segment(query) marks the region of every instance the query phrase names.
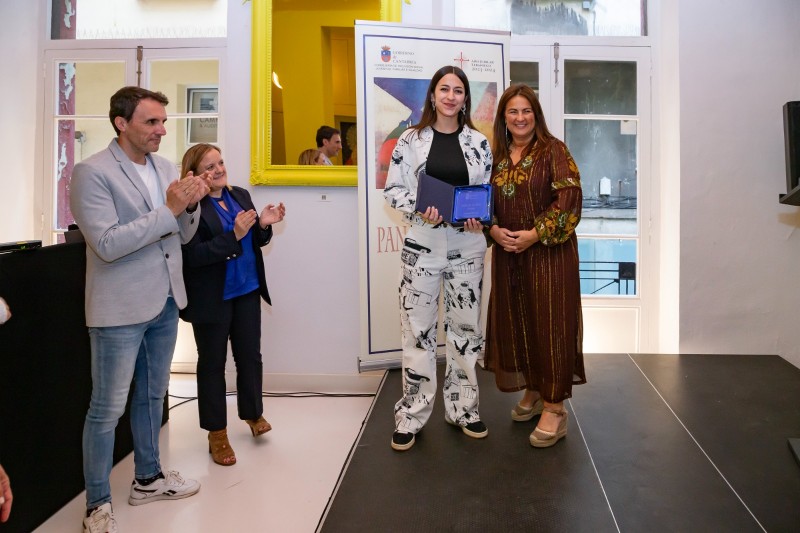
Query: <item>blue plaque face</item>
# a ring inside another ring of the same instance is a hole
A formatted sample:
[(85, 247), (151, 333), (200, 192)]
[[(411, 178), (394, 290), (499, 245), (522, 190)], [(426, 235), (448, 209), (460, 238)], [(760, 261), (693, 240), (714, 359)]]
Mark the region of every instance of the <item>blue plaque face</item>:
[(483, 185), (456, 187), (454, 193), (454, 201), (452, 218), (453, 222), (463, 222), (470, 218), (479, 220), (484, 223), (491, 221), (492, 215), (492, 192), (491, 185)]
[(485, 224), (491, 222), (493, 210), (492, 187), (488, 184), (463, 186), (454, 186), (422, 172), (419, 176), (416, 204), (417, 212), (423, 212), (429, 207), (436, 207), (444, 221), (455, 226), (463, 226), (466, 220), (472, 218)]

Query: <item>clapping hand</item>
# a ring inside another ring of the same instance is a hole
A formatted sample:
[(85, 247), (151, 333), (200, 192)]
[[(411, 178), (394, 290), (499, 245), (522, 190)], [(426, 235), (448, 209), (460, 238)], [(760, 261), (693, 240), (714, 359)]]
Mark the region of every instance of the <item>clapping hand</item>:
[(256, 211), (251, 209), (246, 211), (240, 211), (236, 216), (234, 223), (234, 230), (233, 230), (237, 240), (240, 240), (245, 237), (250, 229), (255, 223), (257, 216)]
[[(213, 172), (210, 170), (208, 170), (197, 176), (200, 180), (204, 187), (202, 187), (203, 193), (195, 200), (198, 202), (207, 194), (210, 192), (213, 181)], [(193, 174), (191, 171), (187, 173), (187, 177)]]
[(168, 187), (166, 191), (166, 204), (176, 217), (188, 208), (193, 208), (210, 190), (208, 183), (208, 178), (202, 176), (194, 176), (190, 171), (183, 179), (173, 181)]
[(281, 202), (276, 206), (272, 204), (265, 206), (260, 215), (259, 219), (260, 227), (263, 229), (272, 224), (282, 221), (285, 216), (285, 205)]
[(194, 193), (190, 199), (187, 207), (194, 208), (199, 201), (210, 192), (210, 186), (212, 182), (212, 175), (211, 171), (206, 171), (196, 176), (190, 171), (189, 171), (185, 177), (180, 181), (184, 182), (188, 179), (192, 181), (193, 188), (190, 189), (189, 192), (194, 191)]

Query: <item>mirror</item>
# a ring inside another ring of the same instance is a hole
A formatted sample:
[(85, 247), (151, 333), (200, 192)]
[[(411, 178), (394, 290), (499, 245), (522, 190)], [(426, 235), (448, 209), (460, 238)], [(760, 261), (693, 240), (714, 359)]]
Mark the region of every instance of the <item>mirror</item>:
[[(251, 184), (281, 186), (357, 186), (357, 166), (341, 164), (341, 153), (335, 166), (304, 166), (295, 164), (299, 153), (316, 145), (315, 138), (317, 128), (324, 124), (343, 130), (343, 144), (347, 142), (346, 129), (354, 125), (356, 116), (354, 50), (347, 48), (347, 35), (353, 44), (353, 20), (375, 20), (399, 22), (401, 17), (401, 0), (351, 0), (335, 3), (325, 0), (259, 0), (252, 3)], [(333, 55), (342, 56), (344, 62), (333, 66)], [(342, 86), (352, 86), (352, 93), (347, 89), (342, 97)], [(273, 71), (278, 78), (273, 82)]]

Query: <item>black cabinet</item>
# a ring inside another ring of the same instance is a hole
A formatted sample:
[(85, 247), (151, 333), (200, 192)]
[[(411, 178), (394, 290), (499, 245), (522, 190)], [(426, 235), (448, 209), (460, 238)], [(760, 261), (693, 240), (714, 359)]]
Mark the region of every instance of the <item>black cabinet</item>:
[[(84, 312), (85, 266), (85, 244), (80, 243), (55, 245), (28, 251), (0, 254), (0, 295), (7, 300), (13, 317), (0, 328), (0, 461), (11, 479), (14, 499), (10, 521), (0, 525), (0, 531), (32, 531), (84, 489), (82, 466), (82, 429), (91, 394), (90, 347)], [(115, 464), (133, 450), (128, 414), (128, 410), (117, 426), (114, 456)], [(165, 399), (164, 422), (168, 416)]]

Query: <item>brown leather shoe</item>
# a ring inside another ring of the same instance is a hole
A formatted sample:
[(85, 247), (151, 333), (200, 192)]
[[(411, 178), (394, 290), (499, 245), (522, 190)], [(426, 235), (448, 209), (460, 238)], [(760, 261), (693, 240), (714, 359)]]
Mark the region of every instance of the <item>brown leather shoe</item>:
[(267, 422), (263, 416), (262, 416), (255, 420), (244, 420), (249, 426), (251, 430), (253, 437), (257, 437), (265, 433), (266, 433), (272, 429), (271, 425)]
[(213, 461), (218, 464), (224, 466), (230, 466), (236, 463), (236, 456), (230, 445), (227, 435), (227, 430), (223, 429), (216, 431), (212, 431), (208, 433), (209, 449), (209, 453), (211, 453)]

